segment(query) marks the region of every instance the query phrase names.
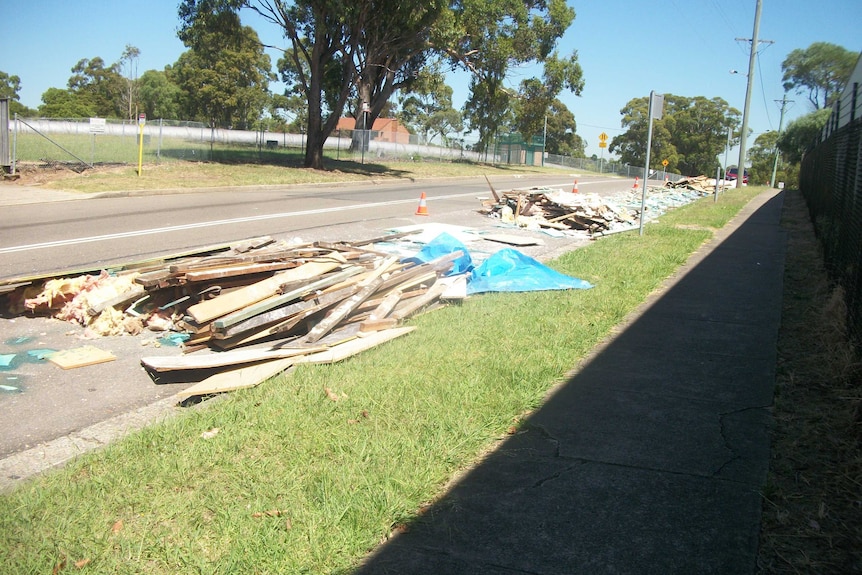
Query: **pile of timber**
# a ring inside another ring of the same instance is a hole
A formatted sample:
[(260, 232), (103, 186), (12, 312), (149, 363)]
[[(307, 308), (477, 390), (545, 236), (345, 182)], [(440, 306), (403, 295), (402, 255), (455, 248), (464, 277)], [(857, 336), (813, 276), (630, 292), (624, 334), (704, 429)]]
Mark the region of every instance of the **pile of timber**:
[(674, 182), (669, 181), (665, 182), (664, 187), (672, 189), (684, 189), (706, 194), (714, 192), (715, 186), (715, 180), (711, 179), (706, 176), (701, 175), (701, 176), (685, 178)]
[(187, 333), (184, 351), (193, 351), (207, 347), (222, 351), (266, 340), (289, 339), (311, 347), (335, 330), (368, 333), (394, 327), (407, 316), (437, 301), (446, 286), (437, 280), (447, 273), (460, 252), (423, 264), (404, 264), (396, 257), (365, 247), (378, 241), (408, 234), (394, 234), (359, 242), (291, 244), (260, 238), (221, 250), (144, 265), (133, 265), (119, 271), (55, 278), (21, 287), (8, 297), (10, 311), (48, 315), (79, 323), (90, 330), (90, 335), (136, 334), (145, 329)]
[(495, 200), (484, 201), (480, 213), (499, 218), (504, 221), (526, 227), (551, 228), (559, 230), (585, 231), (591, 235), (609, 230), (616, 224), (628, 224), (635, 220), (636, 214), (630, 210), (595, 194), (582, 194), (547, 188), (532, 188), (494, 193)]

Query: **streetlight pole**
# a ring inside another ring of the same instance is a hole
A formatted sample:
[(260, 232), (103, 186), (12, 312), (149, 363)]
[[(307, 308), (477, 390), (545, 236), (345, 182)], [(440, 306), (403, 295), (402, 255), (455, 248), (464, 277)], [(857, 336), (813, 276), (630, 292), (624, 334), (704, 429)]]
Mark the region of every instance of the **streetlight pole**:
[(750, 104), (758, 44), (758, 37), (761, 13), (762, 9), (762, 0), (757, 0), (753, 32), (750, 51), (746, 93), (744, 106), (743, 119), (740, 137), (740, 146), (737, 177), (737, 187), (740, 187), (744, 181), (746, 152), (746, 142), (747, 136)]
[[(776, 138), (774, 164), (770, 182), (770, 186), (774, 188), (776, 184), (777, 167), (780, 154), (780, 151), (778, 147), (778, 140)], [(786, 99), (786, 92), (780, 102), (781, 104), (781, 111), (777, 137), (780, 138), (786, 106), (787, 102), (793, 102)]]

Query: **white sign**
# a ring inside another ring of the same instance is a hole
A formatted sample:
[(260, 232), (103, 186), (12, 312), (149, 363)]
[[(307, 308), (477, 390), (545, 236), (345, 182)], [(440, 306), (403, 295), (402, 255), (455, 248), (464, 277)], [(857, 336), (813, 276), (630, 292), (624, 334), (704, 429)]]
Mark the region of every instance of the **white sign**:
[(104, 133), (106, 129), (106, 118), (90, 118), (89, 123), (89, 131), (92, 133)]

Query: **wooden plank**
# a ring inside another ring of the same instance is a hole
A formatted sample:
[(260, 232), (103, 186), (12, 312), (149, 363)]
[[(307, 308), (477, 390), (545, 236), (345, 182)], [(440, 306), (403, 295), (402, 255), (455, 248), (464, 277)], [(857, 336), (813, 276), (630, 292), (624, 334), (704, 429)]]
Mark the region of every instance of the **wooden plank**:
[(216, 320), (213, 325), (216, 330), (223, 330), (255, 316), (281, 306), (310, 293), (329, 287), (357, 274), (364, 269), (359, 266), (352, 266), (340, 272), (309, 283), (302, 281), (300, 286), (285, 293), (268, 298), (257, 303), (247, 306), (240, 310)]
[(361, 288), (360, 290), (339, 304), (304, 337), (302, 341), (310, 343), (315, 343), (335, 327), (353, 311), (355, 310), (358, 305), (367, 299), (378, 290), (383, 281), (381, 278), (376, 278), (370, 283)]
[(257, 365), (233, 369), (213, 375), (186, 389), (177, 393), (175, 397), (180, 401), (196, 396), (216, 394), (254, 387), (290, 368), (295, 360), (291, 358), (263, 362)]
[(324, 345), (312, 346), (278, 347), (270, 346), (262, 348), (244, 349), (223, 352), (185, 356), (161, 356), (145, 357), (140, 360), (142, 365), (157, 372), (196, 369), (207, 369), (239, 365), (249, 363), (299, 356), (321, 351), (326, 349)]
[(381, 344), (407, 334), (417, 328), (413, 326), (406, 326), (375, 332), (363, 337), (359, 337), (338, 345), (334, 346), (327, 350), (297, 358), (296, 363), (321, 364), (333, 363), (345, 359)]
[(108, 351), (102, 350), (90, 345), (59, 351), (46, 356), (46, 359), (64, 369), (70, 369), (82, 367), (115, 360), (117, 357)]
[(518, 236), (505, 234), (489, 234), (481, 236), (481, 237), (486, 240), (518, 246), (543, 245), (542, 241), (537, 239)]
[(96, 316), (109, 307), (120, 306), (140, 297), (146, 292), (143, 286), (134, 286), (131, 290), (90, 306), (87, 311), (88, 315), (92, 316)]
[(484, 176), (494, 198), (496, 202), (496, 203), (500, 203), (500, 198), (497, 192), (494, 188), (486, 174)]
[(369, 333), (393, 328), (398, 325), (398, 320), (394, 318), (389, 318), (373, 319), (369, 318), (359, 323), (359, 329), (361, 333)]
[(297, 266), (293, 261), (284, 261), (282, 262), (241, 264), (223, 267), (213, 268), (208, 270), (190, 271), (185, 273), (185, 280), (191, 282), (197, 282), (245, 275), (264, 272), (277, 271)]
[(277, 274), (271, 277), (227, 294), (221, 295), (211, 300), (201, 302), (190, 307), (188, 312), (196, 322), (203, 323), (231, 313), (260, 301), (276, 293), (281, 284), (302, 279), (310, 279), (337, 268), (344, 262), (334, 258), (327, 261), (313, 261)]
[(448, 287), (444, 282), (437, 282), (423, 295), (419, 297), (411, 299), (408, 303), (391, 314), (391, 317), (399, 320), (403, 319), (412, 314), (419, 309), (427, 305), (437, 299), (445, 292)]

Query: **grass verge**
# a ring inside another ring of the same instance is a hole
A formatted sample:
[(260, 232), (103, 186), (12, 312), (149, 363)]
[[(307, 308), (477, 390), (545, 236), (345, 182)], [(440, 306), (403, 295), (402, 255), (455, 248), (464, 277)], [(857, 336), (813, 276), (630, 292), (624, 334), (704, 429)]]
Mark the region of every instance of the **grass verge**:
[[(592, 290), (517, 294), (486, 294), (414, 319), (417, 332), (334, 366), (308, 366), (148, 428), (102, 450), (87, 454), (59, 470), (27, 483), (0, 498), (0, 564), (9, 573), (46, 573), (62, 564), (96, 572), (175, 573), (346, 573), (398, 524), (415, 516), (423, 504), (435, 498), (451, 476), (466, 468), (540, 402), (557, 382), (712, 235), (710, 228), (720, 227), (763, 188), (747, 188), (725, 194), (716, 205), (711, 198), (678, 210), (646, 228), (645, 235), (618, 234), (564, 255), (550, 264), (561, 272), (588, 280), (596, 286)], [(333, 402), (325, 387), (341, 399)]]

